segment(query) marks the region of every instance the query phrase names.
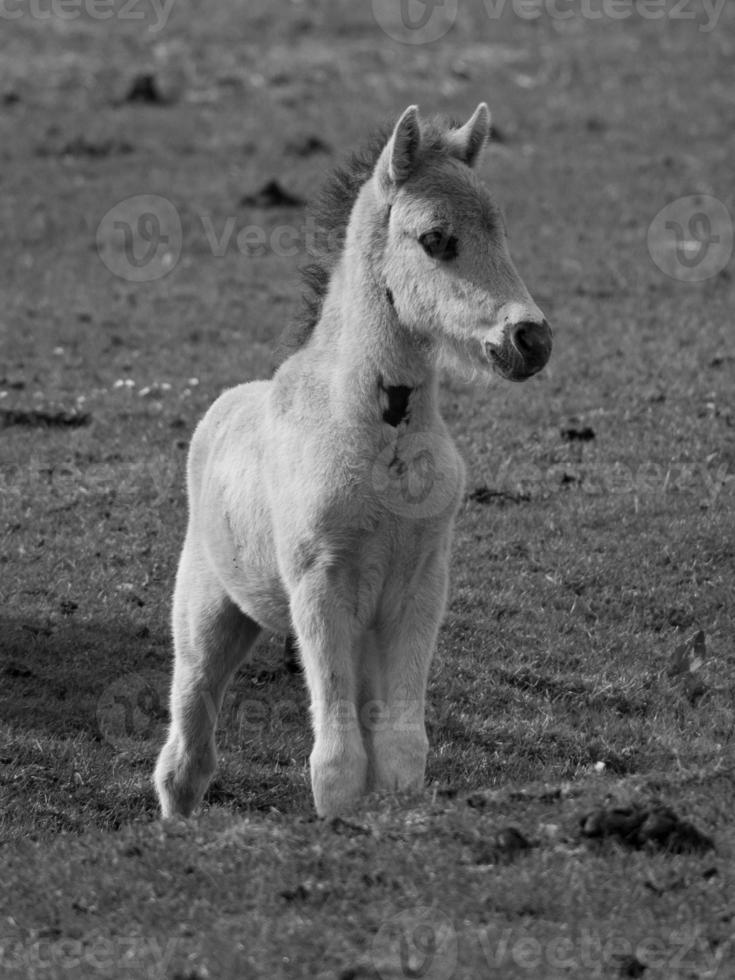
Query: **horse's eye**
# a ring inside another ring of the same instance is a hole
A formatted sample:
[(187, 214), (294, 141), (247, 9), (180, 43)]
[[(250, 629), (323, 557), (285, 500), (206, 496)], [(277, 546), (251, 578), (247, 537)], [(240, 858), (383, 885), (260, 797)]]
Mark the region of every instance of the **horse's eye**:
[(433, 258), (447, 261), (456, 258), (458, 251), (458, 245), (457, 238), (447, 231), (440, 229), (436, 229), (423, 234), (419, 238), (419, 242), (426, 254)]

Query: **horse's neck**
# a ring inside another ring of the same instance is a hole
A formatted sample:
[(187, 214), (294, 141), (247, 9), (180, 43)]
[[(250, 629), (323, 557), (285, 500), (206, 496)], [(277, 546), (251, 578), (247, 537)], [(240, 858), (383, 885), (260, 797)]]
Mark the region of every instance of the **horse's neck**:
[(408, 423), (417, 428), (428, 428), (437, 414), (438, 386), (437, 372), (430, 349), (397, 322), (394, 311), (383, 287), (362, 270), (352, 270), (349, 275), (343, 265), (335, 272), (317, 332), (323, 345), (332, 354), (329, 358), (331, 400), (339, 416), (355, 419), (381, 417), (389, 399), (388, 388), (410, 388)]

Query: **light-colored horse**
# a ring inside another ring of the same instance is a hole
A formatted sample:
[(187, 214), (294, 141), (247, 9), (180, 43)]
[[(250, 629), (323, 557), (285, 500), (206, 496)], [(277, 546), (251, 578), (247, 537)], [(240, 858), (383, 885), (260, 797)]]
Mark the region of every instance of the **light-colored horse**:
[[(188, 468), (189, 522), (176, 582), (173, 611), (175, 655), (169, 735), (154, 773), (163, 815), (190, 814), (201, 799), (216, 766), (214, 733), (226, 686), (262, 628), (296, 635), (311, 700), (314, 740), (310, 761), (313, 794), (317, 813), (326, 817), (349, 809), (367, 790), (419, 790), (423, 783), (428, 744), (423, 720), (428, 672), (446, 602), (452, 524), (463, 494), (464, 468), (438, 409), (438, 370), (443, 362), (465, 371), (522, 381), (542, 368), (550, 355), (551, 331), (514, 268), (507, 249), (503, 218), (473, 170), (488, 137), (491, 118), (483, 103), (465, 125), (455, 128), (421, 120), (414, 105), (406, 110), (356, 187), (344, 216), (345, 239), (317, 291), (310, 334), (269, 380), (252, 382), (227, 391), (213, 405), (193, 435)], [(341, 207), (349, 182), (342, 173)]]

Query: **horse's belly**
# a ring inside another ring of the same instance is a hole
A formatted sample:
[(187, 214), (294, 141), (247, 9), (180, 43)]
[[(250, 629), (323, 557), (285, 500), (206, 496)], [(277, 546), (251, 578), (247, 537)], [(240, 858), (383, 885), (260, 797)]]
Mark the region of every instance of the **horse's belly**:
[(228, 593), (240, 608), (264, 628), (286, 635), (292, 631), (288, 598), (280, 579), (276, 577), (267, 578), (259, 575), (252, 575), (246, 573), (232, 580)]
[(208, 538), (210, 559), (222, 584), (230, 598), (248, 615), (262, 626), (275, 632), (288, 633), (291, 629), (288, 597), (277, 569), (271, 547), (263, 547), (267, 543), (259, 539), (261, 534), (252, 527), (247, 541), (239, 541), (233, 538), (232, 529), (226, 515), (222, 514), (211, 524)]

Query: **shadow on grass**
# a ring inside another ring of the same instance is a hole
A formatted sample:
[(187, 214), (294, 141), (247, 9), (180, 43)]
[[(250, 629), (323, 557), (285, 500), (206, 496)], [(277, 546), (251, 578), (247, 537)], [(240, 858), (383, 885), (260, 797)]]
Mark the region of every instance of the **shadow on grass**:
[(122, 623), (115, 629), (95, 623), (46, 621), (0, 617), (2, 691), (0, 698), (3, 720), (20, 729), (67, 737), (79, 733), (102, 740), (97, 718), (98, 704), (106, 689), (123, 675), (153, 671), (167, 671), (169, 667), (168, 636), (163, 633), (154, 634), (128, 623)]
[[(156, 819), (158, 810), (150, 775), (168, 723), (167, 695), (170, 676), (170, 639), (167, 631), (152, 632), (127, 621), (114, 628), (97, 623), (2, 617), (0, 621), (0, 718), (4, 729), (0, 768), (0, 785), (7, 802), (0, 820), (0, 841), (65, 832), (79, 833), (92, 827), (115, 830), (132, 821)], [(238, 720), (237, 706), (250, 704), (255, 691), (265, 704), (269, 698), (282, 706), (303, 684), (284, 669), (269, 680), (247, 665), (234, 684), (218, 736), (221, 763), (204, 801), (204, 809), (217, 804), (239, 812), (309, 812), (310, 796), (305, 770), (309, 731), (306, 711), (276, 712), (258, 715), (260, 727), (231, 723)]]

